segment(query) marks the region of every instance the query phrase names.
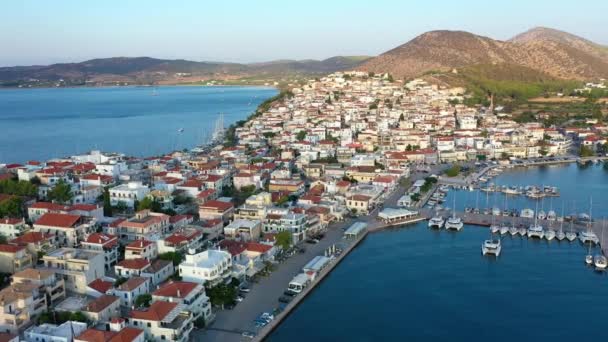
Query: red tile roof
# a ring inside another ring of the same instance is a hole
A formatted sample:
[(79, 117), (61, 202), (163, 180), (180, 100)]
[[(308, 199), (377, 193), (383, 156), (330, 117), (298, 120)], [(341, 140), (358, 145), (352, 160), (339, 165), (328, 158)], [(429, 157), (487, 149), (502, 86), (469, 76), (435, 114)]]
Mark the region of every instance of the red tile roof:
[(89, 287), (103, 294), (113, 287), (113, 283), (108, 281), (105, 281), (100, 278), (98, 278), (93, 281), (87, 285)]
[(56, 213), (46, 213), (40, 217), (35, 223), (35, 225), (39, 225), (52, 227), (73, 228), (78, 221), (79, 221), (81, 217), (77, 215), (73, 215)]
[(69, 211), (69, 206), (66, 206), (55, 203), (47, 202), (36, 202), (29, 206), (29, 208), (38, 209), (44, 209), (56, 211)]
[(91, 211), (95, 210), (99, 208), (98, 206), (90, 204), (75, 204), (70, 207), (71, 212), (72, 210), (85, 211)]
[(84, 311), (98, 313), (102, 311), (114, 303), (120, 301), (119, 297), (104, 294), (98, 298), (88, 303)]
[(16, 225), (17, 224), (25, 222), (22, 220), (24, 219), (10, 218), (2, 218), (4, 219), (0, 219), (0, 224)]
[(139, 287), (147, 281), (147, 278), (139, 277), (133, 277), (131, 278), (130, 278), (125, 282), (119, 286), (119, 290), (124, 291), (131, 291)]
[(141, 270), (150, 265), (149, 261), (143, 258), (138, 258), (136, 259), (127, 259), (120, 261), (117, 265), (117, 266), (128, 269), (132, 269)]
[(169, 297), (180, 298), (184, 298), (190, 294), (198, 285), (197, 283), (180, 281), (170, 281), (161, 285), (157, 290), (152, 293), (154, 296)]
[(54, 234), (44, 234), (40, 232), (27, 232), (22, 235), (10, 241), (11, 244), (24, 245), (30, 243), (38, 243), (45, 240), (54, 238)]
[(26, 247), (21, 246), (6, 244), (0, 244), (0, 252), (5, 253), (13, 253), (13, 254), (26, 249), (24, 248)]
[(131, 342), (137, 339), (140, 335), (144, 334), (144, 331), (136, 328), (130, 327), (126, 327), (117, 332), (100, 330), (90, 328), (86, 330), (81, 334), (74, 339), (89, 342)]
[(88, 236), (86, 241), (87, 243), (96, 244), (100, 244), (104, 247), (108, 247), (109, 248), (116, 246), (118, 243), (118, 238), (114, 235), (102, 233), (94, 233)]
[(223, 211), (227, 211), (233, 207), (232, 203), (220, 201), (218, 200), (212, 200), (207, 202), (200, 206), (202, 208), (207, 208), (219, 210)]
[(137, 250), (144, 249), (144, 248), (153, 244), (153, 242), (144, 239), (140, 239), (132, 242), (125, 247), (126, 249), (133, 250)]
[(147, 310), (139, 311), (141, 310), (132, 310), (129, 315), (131, 318), (143, 320), (156, 321), (161, 321), (173, 310), (177, 307), (177, 303), (174, 303), (162, 301), (157, 301), (152, 304)]

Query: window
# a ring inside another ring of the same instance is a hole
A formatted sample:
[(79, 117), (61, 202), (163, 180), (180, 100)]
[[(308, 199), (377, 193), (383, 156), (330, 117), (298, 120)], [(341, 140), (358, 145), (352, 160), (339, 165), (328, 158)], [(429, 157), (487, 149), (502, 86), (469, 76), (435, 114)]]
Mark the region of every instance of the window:
[(151, 327), (151, 323), (148, 322), (147, 325), (147, 327), (151, 328), (149, 327)]
[(165, 340), (166, 339), (165, 335), (161, 335), (161, 340)]

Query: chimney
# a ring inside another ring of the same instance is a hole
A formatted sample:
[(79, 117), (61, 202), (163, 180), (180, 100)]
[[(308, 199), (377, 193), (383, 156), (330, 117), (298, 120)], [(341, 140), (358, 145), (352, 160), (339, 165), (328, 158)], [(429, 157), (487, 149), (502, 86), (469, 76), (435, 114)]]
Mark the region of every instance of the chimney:
[(181, 297), (181, 292), (178, 288), (177, 291), (177, 297)]

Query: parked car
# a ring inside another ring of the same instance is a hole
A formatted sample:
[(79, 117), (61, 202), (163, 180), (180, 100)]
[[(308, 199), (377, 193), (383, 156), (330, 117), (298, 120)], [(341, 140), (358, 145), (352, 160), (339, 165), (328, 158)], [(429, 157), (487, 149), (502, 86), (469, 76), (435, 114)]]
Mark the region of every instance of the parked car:
[(294, 298), (291, 296), (282, 296), (280, 297), (279, 297), (278, 301), (282, 303), (287, 303), (292, 302), (290, 301)]
[(247, 338), (252, 339), (256, 336), (255, 335), (253, 332), (248, 331), (244, 331), (242, 334), (242, 336)]

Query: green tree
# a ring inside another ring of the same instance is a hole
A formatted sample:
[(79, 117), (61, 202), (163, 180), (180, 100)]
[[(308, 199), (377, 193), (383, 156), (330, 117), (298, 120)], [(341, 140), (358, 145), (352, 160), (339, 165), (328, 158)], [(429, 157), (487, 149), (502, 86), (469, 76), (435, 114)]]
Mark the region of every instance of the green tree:
[(594, 151), (590, 147), (583, 145), (581, 145), (579, 153), (580, 157), (589, 157), (594, 156)]
[(59, 180), (51, 190), (47, 194), (47, 200), (53, 201), (64, 204), (69, 204), (73, 196), (70, 185), (63, 180)]
[(449, 177), (456, 177), (460, 173), (461, 169), (459, 165), (454, 165), (446, 171), (446, 175)]
[(283, 232), (279, 232), (276, 236), (276, 244), (282, 248), (284, 250), (288, 249), (291, 246), (292, 242), (292, 236), (290, 232), (288, 231), (281, 231)]
[(15, 196), (11, 196), (11, 197), (1, 202), (0, 203), (0, 217), (9, 217), (18, 218), (23, 217), (24, 212), (23, 209), (23, 200), (19, 197)]
[(113, 208), (120, 212), (125, 212), (128, 208), (127, 204), (123, 201), (118, 201), (115, 207)]
[(144, 197), (138, 204), (136, 209), (139, 211), (139, 210), (143, 210), (148, 209), (154, 212), (161, 212), (162, 208), (161, 204), (157, 201), (149, 197)]
[(19, 181), (15, 179), (6, 179), (0, 181), (0, 193), (12, 195), (22, 196), (33, 197), (37, 196), (38, 190), (37, 185), (27, 181)]
[(163, 260), (172, 261), (174, 266), (178, 265), (183, 261), (184, 257), (181, 253), (177, 252), (168, 252), (158, 255), (159, 259)]
[(237, 294), (237, 290), (234, 286), (222, 283), (210, 288), (206, 289), (206, 292), (213, 306), (218, 306), (222, 307), (229, 304), (234, 304), (236, 299)]
[(137, 296), (134, 303), (136, 307), (148, 307), (150, 304), (152, 300), (152, 296), (149, 294), (142, 294), (138, 296)]
[(305, 132), (307, 131), (301, 131), (297, 133), (296, 138), (299, 141), (301, 141), (305, 139), (307, 133)]
[(106, 187), (102, 195), (103, 199), (103, 208), (104, 216), (109, 217), (113, 215), (110, 197), (109, 189)]

